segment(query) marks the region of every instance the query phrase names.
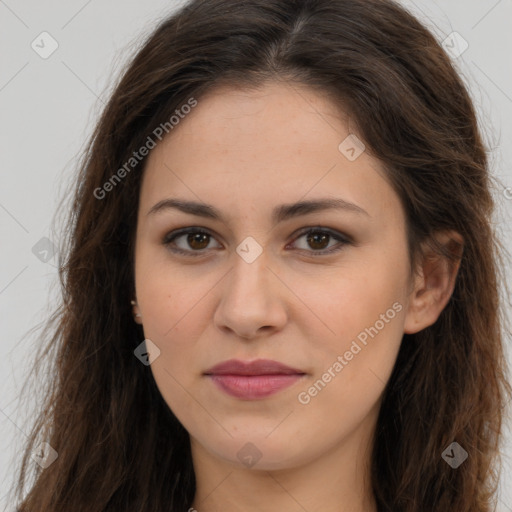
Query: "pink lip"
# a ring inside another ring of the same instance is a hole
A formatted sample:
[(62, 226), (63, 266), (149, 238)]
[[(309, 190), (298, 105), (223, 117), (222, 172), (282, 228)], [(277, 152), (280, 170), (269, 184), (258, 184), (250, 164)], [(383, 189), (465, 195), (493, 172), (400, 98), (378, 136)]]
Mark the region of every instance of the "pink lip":
[(271, 360), (260, 359), (252, 362), (245, 362), (237, 360), (230, 360), (216, 365), (204, 373), (222, 390), (232, 396), (243, 399), (255, 399), (264, 398), (273, 394), (291, 385), (303, 376), (305, 372)]

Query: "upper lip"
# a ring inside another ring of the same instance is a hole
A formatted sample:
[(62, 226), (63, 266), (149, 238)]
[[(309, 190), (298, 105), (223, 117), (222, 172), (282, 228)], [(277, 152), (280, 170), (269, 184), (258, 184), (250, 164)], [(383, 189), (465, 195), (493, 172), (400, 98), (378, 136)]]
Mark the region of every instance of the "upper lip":
[(305, 372), (291, 367), (277, 361), (266, 359), (260, 359), (253, 361), (244, 361), (234, 359), (222, 362), (214, 366), (205, 372), (206, 375), (277, 375), (300, 374), (304, 374)]

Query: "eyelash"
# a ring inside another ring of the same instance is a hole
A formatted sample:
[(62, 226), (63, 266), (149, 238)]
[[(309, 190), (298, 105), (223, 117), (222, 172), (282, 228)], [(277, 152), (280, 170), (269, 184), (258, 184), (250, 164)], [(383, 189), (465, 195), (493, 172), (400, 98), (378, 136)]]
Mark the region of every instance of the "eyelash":
[[(327, 228), (323, 228), (319, 225), (314, 227), (310, 227), (300, 232), (294, 240), (295, 241), (305, 235), (313, 233), (316, 234), (325, 234), (338, 241), (341, 245), (335, 246), (331, 249), (319, 251), (305, 251), (314, 256), (320, 256), (333, 254), (343, 250), (344, 246), (353, 244), (353, 241), (347, 236), (339, 233)], [(174, 240), (181, 236), (193, 233), (194, 234), (201, 234), (214, 237), (210, 232), (200, 228), (194, 227), (190, 227), (167, 233), (162, 242), (166, 246), (173, 252), (179, 254), (194, 257), (202, 256), (208, 249), (204, 249), (199, 251), (189, 251), (174, 247), (170, 247)]]

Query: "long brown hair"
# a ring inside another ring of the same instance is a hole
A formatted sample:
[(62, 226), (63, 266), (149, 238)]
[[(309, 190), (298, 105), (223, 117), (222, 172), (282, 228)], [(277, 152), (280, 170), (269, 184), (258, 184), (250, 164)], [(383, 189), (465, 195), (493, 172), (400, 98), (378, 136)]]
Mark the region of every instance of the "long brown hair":
[[(35, 368), (49, 360), (49, 384), (21, 463), (17, 483), (17, 505), (20, 512), (186, 511), (194, 499), (195, 481), (188, 434), (164, 401), (149, 370), (132, 353), (144, 338), (142, 328), (133, 322), (130, 300), (134, 292), (133, 257), (140, 184), (146, 159), (126, 167), (133, 155), (161, 125), (165, 125), (176, 110), (220, 84), (252, 89), (270, 80), (285, 80), (290, 84), (304, 84), (329, 94), (349, 115), (370, 154), (381, 161), (406, 211), (411, 268), (420, 260), (422, 243), (441, 230), (455, 230), (464, 237), (463, 255), (453, 295), (436, 323), (416, 334), (404, 336), (393, 373), (387, 385), (377, 425), (372, 462), (372, 486), (381, 512), (490, 512), (499, 477), (499, 448), (504, 408), (511, 394), (502, 340), (505, 316), (500, 308), (501, 245), (492, 228), (492, 178), (470, 96), (446, 53), (430, 32), (409, 11), (389, 0), (192, 0), (162, 22), (148, 38), (126, 68), (102, 114), (81, 161), (71, 213), (66, 228), (60, 272), (63, 299), (45, 329)], [(43, 440), (58, 452), (58, 458), (44, 470), (31, 460), (31, 454)], [(441, 454), (455, 441), (470, 455), (456, 470), (446, 463)], [(34, 478), (26, 490), (29, 472)]]

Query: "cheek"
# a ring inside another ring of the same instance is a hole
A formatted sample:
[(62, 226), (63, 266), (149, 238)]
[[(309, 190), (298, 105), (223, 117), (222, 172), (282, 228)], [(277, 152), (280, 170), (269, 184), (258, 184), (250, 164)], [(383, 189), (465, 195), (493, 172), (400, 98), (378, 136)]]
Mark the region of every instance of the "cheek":
[(137, 299), (141, 309), (145, 336), (149, 338), (153, 337), (165, 343), (172, 337), (176, 340), (175, 331), (184, 330), (184, 324), (190, 328), (188, 316), (194, 316), (194, 308), (200, 301), (204, 291), (201, 294), (201, 288), (194, 285), (195, 281), (186, 278), (186, 272), (169, 264), (169, 259), (165, 252), (159, 247), (152, 247), (149, 243), (142, 241), (136, 252), (135, 279)]
[[(399, 310), (403, 310), (405, 283), (403, 272), (395, 270), (400, 266), (397, 262), (395, 269), (391, 268), (396, 264), (371, 265), (362, 263), (360, 267), (352, 266), (349, 275), (342, 275), (331, 282), (336, 282), (336, 286), (330, 285), (324, 289), (318, 305), (326, 322), (328, 322), (338, 339), (354, 338), (362, 331), (373, 326), (378, 322), (377, 328), (382, 332), (390, 330), (388, 326), (400, 324), (401, 315)], [(394, 303), (400, 304), (393, 308)], [(380, 320), (383, 314), (385, 319)]]
[(337, 362), (341, 356), (343, 368), (339, 373), (344, 375), (347, 380), (347, 385), (358, 387), (357, 383), (364, 375), (374, 372), (375, 376), (385, 381), (388, 377), (396, 359), (403, 335), (404, 307), (395, 294), (383, 295), (370, 301), (367, 296), (359, 297), (362, 302), (357, 302), (358, 297), (354, 294), (352, 303), (338, 304), (338, 313), (336, 317), (332, 317), (331, 323), (334, 327), (335, 335), (324, 338), (320, 350), (319, 359), (324, 363), (320, 371), (325, 372)]
[(347, 435), (373, 411), (377, 413), (381, 397), (394, 367), (402, 339), (404, 310), (400, 296), (393, 282), (384, 280), (379, 281), (367, 281), (365, 287), (347, 284), (337, 292), (325, 297), (325, 303), (336, 304), (325, 309), (326, 320), (336, 333), (328, 336), (316, 336), (317, 343), (309, 345), (309, 357), (316, 362), (314, 373), (297, 392), (295, 409), (306, 424), (312, 424), (320, 418), (329, 419), (323, 423), (322, 435), (329, 439)]
[[(329, 400), (347, 401), (357, 408), (362, 398), (361, 393), (365, 393), (369, 401), (376, 399), (390, 377), (402, 341), (405, 313), (406, 291), (406, 262), (395, 256), (395, 260), (385, 258), (368, 265), (368, 259), (359, 267), (355, 265), (351, 267), (350, 277), (339, 277), (337, 286), (326, 289), (317, 307), (322, 313), (322, 318), (332, 331), (326, 336), (312, 336), (318, 343), (310, 345), (316, 359), (319, 363), (315, 377), (323, 381), (319, 384), (323, 398), (318, 401), (328, 404)], [(325, 381), (329, 383), (324, 387), (331, 390), (326, 393), (321, 384)]]
[(211, 312), (208, 308), (208, 291), (214, 284), (210, 278), (193, 278), (184, 271), (173, 267), (166, 261), (161, 258), (149, 258), (141, 251), (136, 270), (137, 280), (137, 297), (141, 308), (144, 336), (157, 345), (161, 355), (150, 365), (160, 390), (167, 400), (177, 401), (187, 397), (178, 398), (183, 394), (178, 382), (186, 386), (206, 368), (203, 360), (215, 360), (215, 354), (209, 356), (203, 348), (198, 347), (208, 323), (211, 323)]
[(175, 365), (176, 360), (184, 361), (192, 357), (193, 350), (206, 327), (207, 317), (205, 306), (204, 291), (202, 294), (189, 287), (181, 292), (176, 290), (176, 282), (168, 283), (160, 278), (151, 288), (151, 283), (146, 283), (141, 294), (141, 304), (145, 304), (142, 312), (143, 320), (144, 335), (158, 344), (163, 356)]

